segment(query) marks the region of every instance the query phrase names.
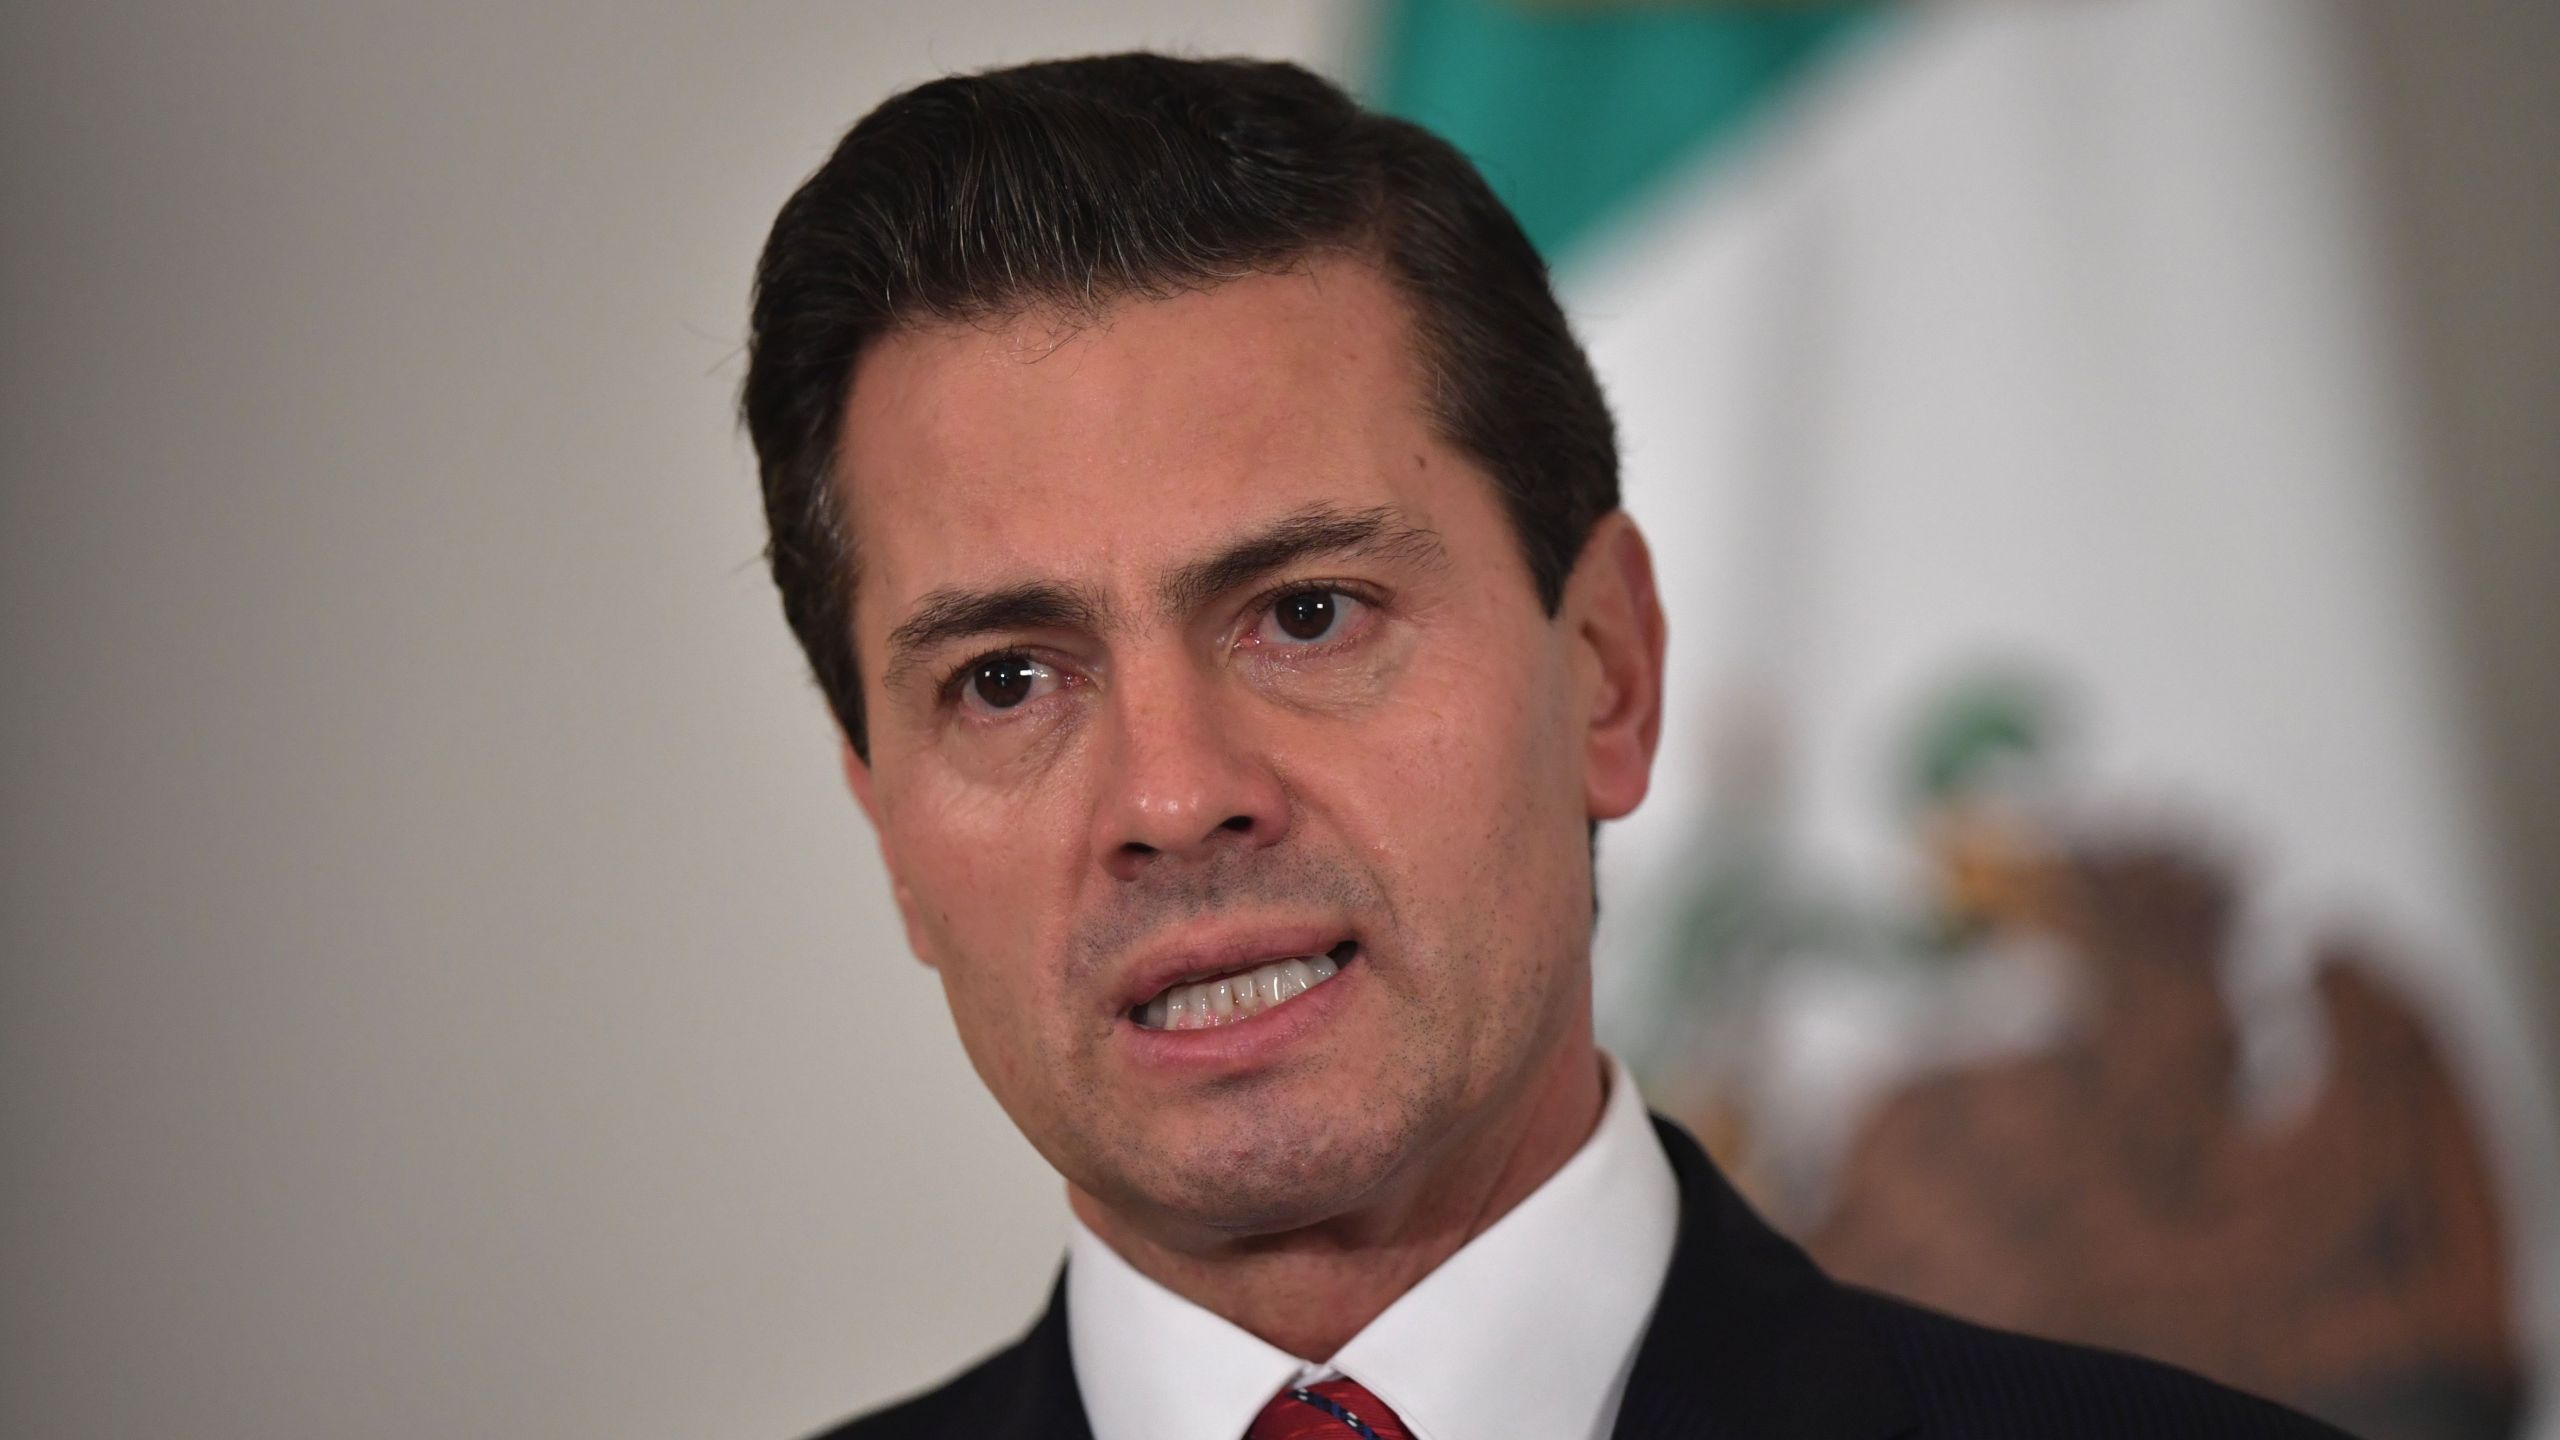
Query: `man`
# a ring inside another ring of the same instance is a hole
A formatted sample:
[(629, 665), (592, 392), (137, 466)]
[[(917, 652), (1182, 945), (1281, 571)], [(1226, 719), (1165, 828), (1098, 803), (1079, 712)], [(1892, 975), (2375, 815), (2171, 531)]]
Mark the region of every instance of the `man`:
[(1001, 1105), (1065, 1179), (1076, 1224), (1065, 1280), (1029, 1336), (948, 1385), (836, 1434), (1226, 1440), (1310, 1434), (1489, 1440), (1492, 1436), (2310, 1434), (2308, 1421), (2155, 1366), (1987, 1332), (1834, 1285), (1749, 1214), (1686, 1135), (1647, 1118), (1627, 1076), (1595, 1050), (1590, 1013), (1591, 833), (1642, 799), (1657, 735), (1665, 638), (1645, 543), (1618, 507), (1612, 422), (1521, 231), (1455, 151), (1291, 66), (1122, 55), (935, 81), (882, 104), (782, 210), (759, 269), (744, 411), (758, 450), (784, 609), (844, 730), (846, 780), (877, 831), (911, 945), (940, 974), (967, 1053)]

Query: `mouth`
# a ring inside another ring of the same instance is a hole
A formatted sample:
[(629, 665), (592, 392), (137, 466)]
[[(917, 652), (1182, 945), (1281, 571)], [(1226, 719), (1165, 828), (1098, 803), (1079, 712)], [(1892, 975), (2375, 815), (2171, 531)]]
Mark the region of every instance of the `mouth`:
[(1171, 985), (1126, 1013), (1139, 1028), (1154, 1030), (1197, 1030), (1243, 1022), (1288, 1004), (1315, 988), (1331, 981), (1359, 955), (1359, 942), (1347, 939), (1321, 953), (1276, 958), (1227, 973), (1184, 980)]

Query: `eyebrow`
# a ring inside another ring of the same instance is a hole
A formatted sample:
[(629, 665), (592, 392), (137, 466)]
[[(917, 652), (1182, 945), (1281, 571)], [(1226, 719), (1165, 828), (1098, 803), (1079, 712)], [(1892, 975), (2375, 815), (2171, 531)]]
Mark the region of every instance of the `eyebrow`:
[(1326, 555), (1367, 555), (1425, 564), (1436, 568), (1446, 561), (1445, 546), (1436, 532), (1405, 522), (1392, 506), (1351, 510), (1320, 504), (1306, 507), (1204, 559), (1183, 566), (1162, 582), (1159, 601), (1168, 614), (1188, 614), (1216, 597), (1297, 562)]
[(973, 635), (1028, 629), (1094, 629), (1109, 608), (1076, 587), (1047, 582), (1031, 582), (989, 590), (948, 587), (927, 593), (911, 615), (888, 636), (888, 661), (883, 680), (885, 688), (897, 688), (933, 649)]
[[(1183, 565), (1161, 583), (1158, 600), (1168, 614), (1185, 615), (1223, 594), (1299, 561), (1327, 555), (1369, 555), (1438, 567), (1446, 563), (1446, 546), (1434, 531), (1406, 522), (1393, 506), (1353, 510), (1318, 503), (1301, 509), (1203, 559)], [(931, 651), (970, 636), (1034, 629), (1099, 630), (1111, 617), (1111, 606), (1085, 589), (1055, 582), (1035, 581), (992, 589), (946, 587), (929, 592), (888, 637), (884, 688), (895, 689), (908, 680)]]

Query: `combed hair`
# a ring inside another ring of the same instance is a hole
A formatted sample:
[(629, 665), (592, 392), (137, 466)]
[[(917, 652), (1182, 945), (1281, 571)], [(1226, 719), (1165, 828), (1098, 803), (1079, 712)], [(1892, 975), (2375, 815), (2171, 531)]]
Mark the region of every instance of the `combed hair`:
[(768, 556), (787, 617), (848, 740), (867, 761), (867, 731), (850, 611), (860, 553), (834, 476), (853, 367), (865, 344), (903, 326), (1007, 318), (1048, 308), (1086, 318), (1121, 300), (1159, 298), (1344, 250), (1375, 262), (1413, 309), (1425, 401), (1437, 430), (1492, 475), (1543, 604), (1551, 615), (1593, 523), (1618, 505), (1614, 428), (1592, 373), (1552, 294), (1542, 259), (1472, 165), (1450, 145), (1416, 125), (1363, 110), (1332, 84), (1293, 64), (1133, 53), (1046, 62), (934, 80), (893, 96), (857, 123), (779, 212), (757, 269), (742, 414), (758, 455), (770, 540)]

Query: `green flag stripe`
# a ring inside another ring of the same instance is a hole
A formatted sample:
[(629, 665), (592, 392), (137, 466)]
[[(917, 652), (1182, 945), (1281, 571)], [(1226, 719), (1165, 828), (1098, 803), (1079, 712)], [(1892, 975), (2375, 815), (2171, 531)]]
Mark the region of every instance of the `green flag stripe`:
[(1380, 16), (1372, 96), (1382, 108), (1432, 128), (1473, 158), (1546, 256), (1557, 259), (1602, 219), (1710, 143), (1736, 133), (1772, 95), (1876, 11), (1874, 4), (1827, 4), (1768, 9), (1693, 5), (1519, 4), (1488, 0), (1387, 0)]

